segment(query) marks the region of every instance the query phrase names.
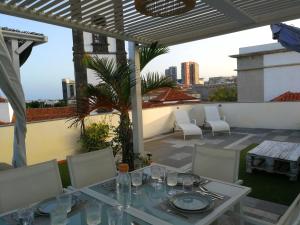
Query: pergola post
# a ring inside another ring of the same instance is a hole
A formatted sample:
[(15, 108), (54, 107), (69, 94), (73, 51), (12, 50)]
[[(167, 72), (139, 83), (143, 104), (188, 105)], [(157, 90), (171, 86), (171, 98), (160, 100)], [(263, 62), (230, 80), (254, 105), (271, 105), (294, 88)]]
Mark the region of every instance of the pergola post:
[(132, 71), (131, 78), (135, 80), (136, 83), (134, 87), (132, 87), (131, 91), (132, 113), (133, 135), (133, 147), (134, 153), (138, 153), (143, 154), (144, 152), (143, 131), (142, 107), (141, 83), (140, 68), (140, 61), (137, 43), (133, 42), (129, 42), (129, 59), (132, 67)]

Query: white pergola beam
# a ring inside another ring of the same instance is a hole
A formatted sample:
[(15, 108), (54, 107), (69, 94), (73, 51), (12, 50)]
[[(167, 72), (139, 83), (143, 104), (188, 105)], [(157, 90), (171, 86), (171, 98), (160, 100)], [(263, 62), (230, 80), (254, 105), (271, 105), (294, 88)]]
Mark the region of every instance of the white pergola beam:
[(239, 23), (246, 24), (255, 24), (255, 20), (248, 15), (240, 9), (239, 9), (233, 5), (231, 1), (225, 0), (219, 1), (221, 0), (201, 0), (216, 9), (225, 15), (237, 21), (239, 21)]
[[(18, 0), (2, 1), (0, 4), (0, 12), (10, 15), (17, 16), (38, 21), (99, 34), (124, 40), (131, 41), (143, 44), (149, 44), (156, 41), (166, 45), (172, 45), (228, 33), (232, 32), (256, 27), (272, 23), (299, 18), (300, 0), (235, 0), (196, 0), (196, 5), (194, 9), (184, 14), (166, 18), (150, 17), (141, 14), (135, 10), (134, 0), (122, 0), (119, 5), (115, 5), (115, 0), (102, 0), (104, 1), (84, 0), (80, 1), (71, 9), (70, 4), (70, 0), (24, 0), (20, 2)], [(106, 26), (100, 26), (93, 23), (92, 17), (96, 15), (104, 16), (106, 22)]]
[(17, 47), (19, 48), (15, 50), (18, 55), (19, 55), (30, 46), (33, 42), (34, 41), (27, 41), (19, 47)]

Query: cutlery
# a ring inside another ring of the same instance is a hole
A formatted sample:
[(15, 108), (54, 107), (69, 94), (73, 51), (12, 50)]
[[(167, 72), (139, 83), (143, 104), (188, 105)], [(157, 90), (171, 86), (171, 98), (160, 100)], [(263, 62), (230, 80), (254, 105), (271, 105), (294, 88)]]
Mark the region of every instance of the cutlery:
[(166, 207), (166, 212), (171, 213), (175, 215), (179, 216), (183, 218), (188, 219), (188, 216), (185, 215), (174, 210), (167, 208)]
[(202, 186), (202, 189), (206, 191), (214, 194), (220, 197), (224, 198), (224, 196), (214, 192), (209, 191), (205, 186)]
[(171, 213), (175, 215), (179, 216), (185, 219), (189, 219), (188, 216), (185, 215), (179, 212), (169, 208), (169, 207), (165, 205), (161, 205), (161, 208), (167, 212), (167, 213)]
[(208, 189), (203, 186), (199, 186), (199, 189), (204, 193), (206, 193), (218, 199), (222, 199), (220, 200), (224, 199), (224, 196), (221, 195), (217, 193), (209, 191)]

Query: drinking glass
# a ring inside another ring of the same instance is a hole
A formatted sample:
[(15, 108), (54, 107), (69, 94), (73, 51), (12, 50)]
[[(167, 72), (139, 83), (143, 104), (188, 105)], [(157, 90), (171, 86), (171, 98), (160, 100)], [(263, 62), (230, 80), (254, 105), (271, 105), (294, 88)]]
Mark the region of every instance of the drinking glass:
[(165, 181), (166, 169), (165, 167), (159, 167), (159, 177), (158, 182), (161, 183)]
[(59, 205), (61, 205), (67, 212), (67, 213), (71, 212), (72, 204), (72, 195), (70, 194), (64, 194), (57, 196), (57, 198), (56, 198)]
[(51, 224), (52, 225), (66, 225), (67, 223), (67, 213), (66, 208), (59, 204), (58, 203), (57, 207), (52, 210), (50, 214)]
[(135, 188), (135, 190), (134, 194), (138, 194), (138, 186), (142, 185), (142, 178), (143, 174), (142, 171), (135, 171), (131, 173), (131, 178), (132, 184)]
[(157, 187), (158, 183), (157, 182), (160, 177), (160, 167), (156, 165), (152, 165), (154, 166), (151, 166), (151, 178), (155, 181), (154, 186), (155, 187)]
[(31, 225), (33, 224), (34, 216), (34, 209), (30, 206), (28, 207), (22, 208), (17, 211), (18, 220), (21, 225)]
[(172, 171), (169, 171), (167, 174), (167, 185), (171, 187), (170, 191), (167, 193), (170, 195), (176, 194), (176, 191), (172, 188), (177, 185), (177, 173)]
[(108, 221), (108, 225), (122, 225), (123, 217), (123, 212), (122, 207), (116, 206), (118, 207), (111, 207), (107, 209), (107, 215)]
[(90, 203), (89, 201), (85, 207), (86, 215), (87, 224), (90, 225), (97, 225), (101, 223), (101, 219), (102, 205), (95, 201), (91, 201)]
[(188, 192), (193, 190), (193, 183), (194, 181), (192, 176), (186, 176), (184, 177), (183, 178), (183, 188), (184, 192)]

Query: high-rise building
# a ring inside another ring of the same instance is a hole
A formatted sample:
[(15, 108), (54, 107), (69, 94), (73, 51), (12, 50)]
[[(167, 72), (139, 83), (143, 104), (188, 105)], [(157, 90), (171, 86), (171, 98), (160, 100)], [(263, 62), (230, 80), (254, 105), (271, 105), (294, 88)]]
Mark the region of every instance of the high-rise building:
[(181, 63), (181, 74), (184, 87), (185, 86), (189, 86), (195, 84), (199, 84), (199, 64), (195, 62), (185, 62)]
[[(125, 48), (124, 41), (98, 34), (94, 33), (83, 32), (84, 46), (84, 52), (92, 56), (97, 56), (100, 58), (106, 58), (115, 60), (117, 62), (121, 62), (126, 61), (126, 53)], [(92, 71), (88, 69), (87, 72), (87, 81), (89, 84), (96, 85), (100, 83), (99, 77)], [(93, 16), (92, 19), (94, 23), (99, 26), (105, 26), (106, 22), (105, 17), (101, 16)]]
[(170, 77), (172, 80), (177, 82), (177, 68), (176, 66), (173, 66), (169, 67), (169, 68), (165, 70), (165, 76)]
[(75, 100), (76, 96), (76, 90), (75, 81), (68, 79), (62, 79), (62, 84), (63, 98), (66, 102), (70, 100)]

